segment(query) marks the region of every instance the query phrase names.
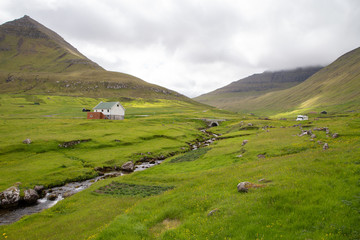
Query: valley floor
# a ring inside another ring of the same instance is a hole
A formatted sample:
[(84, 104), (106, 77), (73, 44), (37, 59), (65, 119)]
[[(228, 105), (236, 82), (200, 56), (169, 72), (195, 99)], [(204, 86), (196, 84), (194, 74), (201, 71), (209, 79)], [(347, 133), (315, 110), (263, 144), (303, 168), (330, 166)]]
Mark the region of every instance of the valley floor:
[[(101, 99), (41, 96), (0, 95), (0, 173), (0, 192), (20, 181), (20, 188), (25, 189), (41, 184), (48, 187), (76, 180), (90, 178), (97, 174), (94, 167), (118, 166), (129, 160), (136, 161), (145, 156), (154, 157), (163, 155), (168, 157), (162, 164), (147, 170), (95, 183), (89, 188), (62, 201), (53, 207), (40, 213), (25, 217), (13, 224), (0, 226), (0, 239), (137, 239), (360, 239), (360, 113), (317, 115), (302, 123), (291, 120), (264, 120), (254, 116), (240, 115), (188, 103), (166, 100), (147, 102), (136, 100), (123, 103), (128, 112), (124, 121), (86, 120), (82, 108), (90, 108), (96, 105)], [(206, 127), (201, 118), (228, 120), (208, 130), (222, 136), (212, 144), (189, 152), (189, 144), (209, 137), (198, 129)], [(92, 139), (69, 149), (58, 148), (60, 143), (78, 139)], [(243, 193), (237, 192), (237, 183), (245, 181), (252, 182), (254, 187)], [(21, 142), (30, 137), (33, 143), (26, 145)], [(315, 129), (327, 127), (331, 133)], [(300, 134), (310, 129), (312, 134)], [(338, 133), (338, 138), (332, 138), (333, 133)], [(330, 148), (323, 149), (325, 142)]]

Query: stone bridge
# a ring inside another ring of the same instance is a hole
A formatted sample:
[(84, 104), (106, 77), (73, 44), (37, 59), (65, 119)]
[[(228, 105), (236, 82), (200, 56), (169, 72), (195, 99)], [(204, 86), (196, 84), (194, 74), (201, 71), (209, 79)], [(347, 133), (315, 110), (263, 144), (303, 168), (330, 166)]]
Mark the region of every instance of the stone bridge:
[(201, 119), (206, 122), (209, 127), (214, 127), (219, 126), (220, 123), (227, 120), (223, 119)]

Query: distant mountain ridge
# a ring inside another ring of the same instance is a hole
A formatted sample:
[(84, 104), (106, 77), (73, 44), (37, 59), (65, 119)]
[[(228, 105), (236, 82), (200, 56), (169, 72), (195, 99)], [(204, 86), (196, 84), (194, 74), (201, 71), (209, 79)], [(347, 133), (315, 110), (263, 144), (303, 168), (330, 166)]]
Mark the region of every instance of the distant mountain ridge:
[(155, 98), (172, 99), (194, 102), (192, 100), (176, 92), (157, 85), (148, 83), (140, 79), (130, 75), (122, 73), (106, 71), (96, 63), (87, 58), (58, 34), (26, 15), (23, 17), (0, 25), (0, 93), (54, 94), (76, 96), (99, 97), (123, 97), (157, 99)]
[(222, 108), (236, 111), (241, 109), (243, 104), (250, 99), (255, 98), (270, 92), (290, 88), (299, 84), (320, 70), (322, 67), (317, 66), (315, 67), (298, 68), (290, 70), (274, 71), (276, 72), (267, 71), (259, 74), (255, 74), (237, 81), (233, 82), (228, 85), (211, 92), (195, 98), (194, 99), (200, 102)]
[(321, 111), (323, 110), (339, 112), (360, 110), (360, 48), (357, 48), (341, 56), (332, 63), (312, 75), (304, 81), (292, 87), (281, 90), (271, 90), (267, 92), (258, 91), (242, 92), (224, 92), (230, 85), (208, 94), (203, 95), (194, 99), (204, 103), (211, 104), (215, 106), (243, 112), (251, 112), (268, 116), (274, 114), (287, 115), (305, 113), (312, 111)]

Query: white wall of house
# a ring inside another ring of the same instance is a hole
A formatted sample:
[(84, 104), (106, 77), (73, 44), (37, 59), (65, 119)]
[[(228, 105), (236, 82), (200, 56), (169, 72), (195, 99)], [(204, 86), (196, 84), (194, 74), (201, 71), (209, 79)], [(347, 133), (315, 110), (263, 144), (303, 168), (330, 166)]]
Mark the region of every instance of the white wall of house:
[[(125, 114), (125, 110), (122, 105), (118, 102), (109, 109), (96, 109), (93, 111), (97, 112), (101, 112), (109, 118), (114, 119), (124, 119)], [(111, 116), (119, 116), (117, 117), (109, 117)]]

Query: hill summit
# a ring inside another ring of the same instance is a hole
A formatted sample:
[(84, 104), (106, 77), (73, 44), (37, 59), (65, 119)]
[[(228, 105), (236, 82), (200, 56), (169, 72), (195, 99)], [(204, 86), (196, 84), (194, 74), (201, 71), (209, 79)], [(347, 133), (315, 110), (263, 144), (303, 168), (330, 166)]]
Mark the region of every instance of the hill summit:
[(71, 71), (81, 69), (103, 69), (98, 65), (87, 58), (55, 32), (47, 28), (33, 19), (26, 15), (19, 19), (5, 23), (0, 26), (0, 52), (1, 56), (0, 69), (27, 71), (53, 71), (58, 72)]
[(0, 93), (52, 94), (57, 95), (116, 98), (123, 97), (127, 98), (164, 99), (172, 99), (188, 101), (194, 102), (186, 97), (174, 91), (149, 83), (130, 75), (122, 73), (106, 71), (96, 63), (90, 60), (55, 32), (36, 21), (29, 16), (25, 15), (24, 17), (0, 25)]

